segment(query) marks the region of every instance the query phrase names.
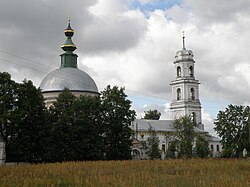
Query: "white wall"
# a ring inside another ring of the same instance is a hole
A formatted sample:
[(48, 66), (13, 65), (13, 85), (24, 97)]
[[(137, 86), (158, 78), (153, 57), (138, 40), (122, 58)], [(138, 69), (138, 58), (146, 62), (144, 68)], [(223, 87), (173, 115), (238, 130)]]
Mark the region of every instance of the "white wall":
[(209, 142), (209, 149), (212, 155), (210, 156), (215, 157), (220, 157), (222, 152), (222, 144), (220, 142), (214, 141), (216, 142)]
[(0, 165), (4, 163), (5, 163), (5, 157), (4, 152), (5, 154), (4, 146), (5, 148), (4, 142), (0, 141)]

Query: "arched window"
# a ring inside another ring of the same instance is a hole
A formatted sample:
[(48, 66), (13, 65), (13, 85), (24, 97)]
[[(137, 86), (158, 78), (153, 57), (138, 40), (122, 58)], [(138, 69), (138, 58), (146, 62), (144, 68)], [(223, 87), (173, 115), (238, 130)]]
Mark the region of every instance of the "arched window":
[(162, 150), (165, 154), (166, 148), (165, 144), (162, 144)]
[(177, 100), (180, 100), (181, 98), (181, 89), (179, 87), (177, 90)]
[(196, 113), (194, 112), (192, 112), (192, 120), (195, 125), (196, 123)]
[(177, 68), (177, 77), (180, 77), (181, 75), (181, 67), (179, 65)]
[(218, 143), (216, 146), (216, 151), (219, 152), (220, 150)]
[(193, 66), (190, 66), (189, 69), (189, 73), (190, 77), (193, 77)]
[(195, 100), (195, 93), (194, 88), (191, 88), (190, 91), (190, 95), (192, 100)]

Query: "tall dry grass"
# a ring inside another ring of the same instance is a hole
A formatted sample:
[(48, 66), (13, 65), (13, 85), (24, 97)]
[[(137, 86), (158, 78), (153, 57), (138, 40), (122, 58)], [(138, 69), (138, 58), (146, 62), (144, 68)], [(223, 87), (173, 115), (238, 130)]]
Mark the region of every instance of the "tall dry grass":
[(26, 165), (0, 166), (0, 186), (7, 187), (20, 187), (53, 186), (85, 186), (90, 187), (94, 186), (103, 187), (109, 186), (120, 187), (139, 187), (150, 186), (148, 187), (158, 186), (162, 187), (169, 186), (222, 186), (220, 187), (231, 186), (243, 187), (250, 186), (250, 160), (226, 159), (189, 159), (191, 160), (139, 161), (109, 161), (87, 162), (73, 162), (49, 164)]

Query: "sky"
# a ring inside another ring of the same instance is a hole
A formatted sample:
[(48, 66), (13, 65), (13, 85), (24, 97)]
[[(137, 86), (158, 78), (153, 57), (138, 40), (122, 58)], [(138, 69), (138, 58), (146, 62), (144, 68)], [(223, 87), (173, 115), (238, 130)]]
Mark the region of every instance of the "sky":
[(162, 114), (160, 119), (172, 119), (169, 108), (171, 101), (171, 89), (170, 82), (175, 79), (174, 59), (176, 52), (182, 48), (182, 31), (185, 31), (186, 41), (186, 48), (193, 51), (195, 61), (195, 78), (200, 81), (200, 100), (202, 104), (202, 116), (205, 129), (213, 134), (213, 122), (220, 110), (224, 110), (229, 104), (246, 105), (250, 103), (249, 91), (250, 87), (250, 55), (249, 51), (250, 37), (250, 1), (246, 0), (229, 1), (225, 0), (212, 0), (208, 1), (194, 0), (85, 0), (68, 1), (64, 0), (1, 0), (0, 13), (0, 71), (9, 72), (15, 81), (20, 82), (26, 79), (31, 80), (38, 87), (42, 79), (50, 72), (60, 67), (60, 56), (63, 52), (60, 47), (66, 40), (63, 31), (67, 25), (68, 16), (70, 15), (71, 25), (75, 32), (73, 39), (78, 48), (75, 52), (78, 56), (78, 67), (89, 74), (95, 81), (100, 91), (108, 85), (124, 87), (129, 98), (132, 102), (133, 108), (137, 113), (137, 118), (143, 118), (144, 111), (158, 109)]

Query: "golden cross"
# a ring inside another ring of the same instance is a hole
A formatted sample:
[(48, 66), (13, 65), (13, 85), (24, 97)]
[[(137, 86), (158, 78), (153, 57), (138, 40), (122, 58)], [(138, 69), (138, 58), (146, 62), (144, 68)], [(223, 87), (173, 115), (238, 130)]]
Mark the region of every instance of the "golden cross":
[(68, 21), (70, 24), (70, 12), (69, 10), (68, 17)]

